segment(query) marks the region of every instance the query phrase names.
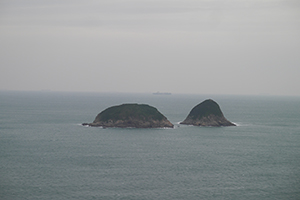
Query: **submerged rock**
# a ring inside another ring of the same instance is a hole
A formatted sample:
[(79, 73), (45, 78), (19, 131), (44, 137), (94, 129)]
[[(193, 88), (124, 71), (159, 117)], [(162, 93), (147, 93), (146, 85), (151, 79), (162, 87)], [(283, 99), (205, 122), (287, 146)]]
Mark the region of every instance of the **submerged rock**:
[(211, 126), (215, 127), (226, 126), (236, 126), (236, 125), (227, 120), (224, 116), (218, 104), (214, 101), (210, 99), (208, 99), (199, 104), (192, 109), (186, 119), (182, 122), (180, 124), (190, 125), (199, 126)]
[(114, 127), (125, 128), (129, 127), (136, 128), (165, 128), (163, 127), (173, 128), (174, 125), (163, 115), (155, 108), (151, 106), (144, 104), (121, 104), (123, 105), (113, 106), (108, 108), (97, 115), (93, 123), (84, 123), (81, 125), (88, 126), (100, 126), (105, 128), (108, 127)]

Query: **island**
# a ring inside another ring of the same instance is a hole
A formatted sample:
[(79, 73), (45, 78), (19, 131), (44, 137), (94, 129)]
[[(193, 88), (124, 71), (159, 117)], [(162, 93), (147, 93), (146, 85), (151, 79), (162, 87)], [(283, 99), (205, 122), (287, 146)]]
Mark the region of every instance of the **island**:
[(157, 92), (153, 93), (153, 95), (171, 95), (173, 93), (165, 92)]
[(183, 124), (185, 125), (204, 126), (219, 127), (224, 126), (236, 126), (236, 125), (226, 119), (223, 114), (219, 106), (216, 102), (211, 99), (208, 99), (197, 105), (191, 110), (189, 114), (184, 121), (179, 124)]
[(101, 127), (105, 128), (109, 127), (128, 128), (173, 128), (174, 126), (168, 119), (155, 108), (151, 106), (144, 104), (123, 104), (121, 105), (113, 106), (106, 109), (97, 115), (95, 119), (92, 123), (83, 123), (82, 125), (86, 126)]

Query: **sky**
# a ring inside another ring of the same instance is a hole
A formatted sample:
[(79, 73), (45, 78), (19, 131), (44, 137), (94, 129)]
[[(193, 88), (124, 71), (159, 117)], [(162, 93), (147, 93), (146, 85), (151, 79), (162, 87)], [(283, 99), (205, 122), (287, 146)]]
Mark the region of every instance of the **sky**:
[(39, 91), (43, 90), (60, 91), (115, 92), (146, 93), (159, 92), (206, 94), (276, 95), (300, 95), (300, 0), (103, 0), (99, 1), (95, 0), (1, 0), (0, 5), (0, 90), (12, 90)]

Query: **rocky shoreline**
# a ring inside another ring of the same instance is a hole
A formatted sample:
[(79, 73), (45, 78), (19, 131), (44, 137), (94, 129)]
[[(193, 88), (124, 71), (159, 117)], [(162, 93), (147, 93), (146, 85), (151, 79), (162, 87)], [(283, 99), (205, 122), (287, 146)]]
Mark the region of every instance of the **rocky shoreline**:
[(125, 128), (173, 128), (174, 126), (172, 123), (167, 120), (148, 120), (148, 121), (133, 119), (129, 119), (127, 120), (115, 120), (117, 121), (110, 120), (106, 122), (85, 123), (81, 124), (85, 126), (97, 127), (110, 128), (108, 127)]

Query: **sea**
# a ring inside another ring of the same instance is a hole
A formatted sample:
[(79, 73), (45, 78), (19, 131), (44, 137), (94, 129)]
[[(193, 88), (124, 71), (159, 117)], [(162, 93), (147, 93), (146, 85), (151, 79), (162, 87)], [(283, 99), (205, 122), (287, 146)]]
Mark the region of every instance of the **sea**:
[[(255, 96), (187, 94), (157, 95), (150, 94), (106, 93), (38, 92), (0, 91), (0, 200), (31, 200), (40, 199), (44, 200), (63, 199), (94, 200), (98, 199), (111, 200), (241, 200), (300, 200), (300, 97), (276, 96)], [(81, 123), (92, 122), (98, 113), (111, 106), (123, 104), (124, 103), (137, 103), (148, 104), (155, 107), (175, 125), (174, 129), (168, 128), (151, 129), (84, 127)], [(180, 125), (179, 122), (184, 120), (192, 108), (206, 99), (214, 99), (219, 105), (226, 118), (238, 126), (232, 127), (197, 127)]]

